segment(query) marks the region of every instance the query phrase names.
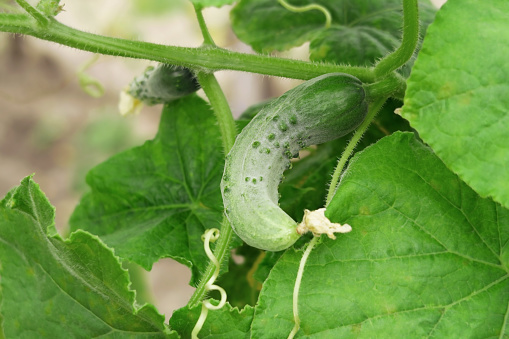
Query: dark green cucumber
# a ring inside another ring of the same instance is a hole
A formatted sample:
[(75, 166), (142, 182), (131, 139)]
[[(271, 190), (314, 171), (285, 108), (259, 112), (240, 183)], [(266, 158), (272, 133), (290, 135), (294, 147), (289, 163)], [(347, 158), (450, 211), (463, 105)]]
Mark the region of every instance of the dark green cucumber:
[(262, 109), (238, 136), (233, 147), (227, 156), (221, 187), (226, 215), (238, 236), (251, 246), (265, 250), (278, 251), (290, 247), (300, 236), (296, 230), (297, 223), (278, 206), (278, 186), (283, 177), (283, 172), (290, 167), (290, 159), (298, 156), (299, 150), (310, 145), (320, 144), (346, 135), (360, 125), (367, 113), (368, 106), (364, 89), (360, 80), (347, 74), (331, 73), (310, 80), (294, 88)]
[(131, 83), (127, 91), (130, 95), (148, 105), (151, 105), (170, 102), (177, 99), (197, 91), (200, 86), (194, 74), (188, 68), (166, 64), (160, 64), (155, 67), (151, 66), (147, 68), (143, 74), (135, 78)]

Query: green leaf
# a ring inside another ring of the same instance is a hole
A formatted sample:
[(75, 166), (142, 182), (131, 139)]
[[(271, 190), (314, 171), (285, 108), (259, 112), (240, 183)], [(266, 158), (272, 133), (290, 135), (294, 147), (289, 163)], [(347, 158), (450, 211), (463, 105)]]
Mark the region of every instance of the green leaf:
[(228, 5), (231, 4), (237, 0), (189, 0), (195, 5), (201, 7), (220, 7), (224, 5)]
[[(371, 27), (365, 26), (354, 27), (338, 26), (334, 26), (328, 29), (322, 31), (310, 42), (310, 61), (324, 61), (339, 64), (347, 64), (355, 66), (372, 66), (376, 61), (392, 51), (400, 44), (397, 34)], [(416, 57), (412, 57), (409, 61), (398, 70), (403, 76), (408, 77)]]
[(367, 26), (350, 27), (346, 26), (334, 26), (330, 28), (323, 30), (311, 41), (310, 48), (310, 59), (314, 61), (325, 61), (355, 65), (362, 66), (371, 66), (375, 60), (392, 51), (399, 43), (399, 39), (390, 32)]
[[(307, 263), (300, 290), (299, 307), (302, 324), (297, 337), (316, 338), (372, 338), (376, 337), (397, 338), (473, 338), (504, 337), (508, 335), (509, 275), (509, 211), (491, 200), (481, 198), (455, 175), (425, 146), (410, 133), (397, 133), (381, 140), (354, 157), (343, 177), (337, 193), (325, 214), (334, 222), (349, 223), (353, 228), (351, 233), (339, 235), (337, 240), (324, 239), (312, 252)], [(252, 337), (286, 337), (293, 327), (292, 292), (302, 251), (289, 250), (278, 262), (264, 284), (255, 313), (252, 329)]]
[[(315, 10), (299, 13), (290, 12), (283, 7), (275, 0), (241, 0), (231, 12), (233, 29), (238, 37), (259, 52), (271, 52), (275, 50), (286, 50), (292, 47), (298, 46), (309, 40), (319, 39), (312, 44), (312, 54), (315, 60), (320, 60), (321, 53), (330, 58), (332, 54), (327, 52), (336, 48), (331, 45), (334, 38), (334, 45), (340, 45), (347, 49), (359, 51), (357, 59), (362, 60), (353, 64), (363, 65), (374, 59), (368, 61), (367, 57), (376, 57), (386, 49), (389, 36), (393, 37), (393, 42), (398, 41), (401, 34), (402, 17), (401, 12), (401, 0), (316, 0), (312, 2), (323, 6), (328, 9), (332, 17), (332, 27), (329, 31), (325, 27), (325, 18), (322, 12)], [(432, 21), (435, 10), (428, 0), (421, 0), (420, 5), (422, 26), (423, 32), (427, 24)], [(361, 31), (370, 32), (369, 36), (364, 35), (362, 41), (370, 40), (371, 45), (358, 46), (359, 40), (351, 37)], [(297, 6), (309, 5), (310, 0), (291, 0), (291, 4)], [(373, 54), (373, 45), (379, 45), (377, 54)], [(356, 57), (349, 57), (351, 61)]]
[(284, 251), (274, 252), (270, 252), (266, 251), (268, 252), (264, 252), (264, 255), (259, 263), (255, 273), (254, 272), (253, 278), (257, 280), (258, 282), (262, 283), (266, 280), (272, 269), (279, 259), (284, 253)]
[(170, 257), (192, 268), (194, 283), (205, 269), (208, 260), (205, 254), (201, 237), (205, 229), (219, 227), (223, 216), (222, 201), (219, 186), (224, 164), (220, 135), (214, 116), (208, 104), (194, 94), (166, 105), (163, 112), (158, 133), (154, 140), (148, 141), (143, 145), (118, 154), (91, 170), (87, 176), (87, 183), (91, 188), (91, 192), (85, 195), (71, 217), (70, 223), (73, 230), (83, 229), (97, 235), (121, 257), (138, 264), (148, 270), (161, 258)]
[[(217, 279), (216, 284), (222, 287), (226, 292), (228, 296), (228, 302), (235, 307), (242, 308), (246, 305), (255, 305), (261, 288), (261, 284), (253, 278), (254, 272), (263, 257), (265, 252), (245, 244), (235, 249), (234, 254), (230, 258), (228, 271)], [(212, 298), (220, 299), (219, 293), (210, 293)]]
[[(199, 339), (210, 339), (214, 338), (229, 339), (233, 339), (250, 338), (250, 328), (253, 316), (254, 309), (248, 305), (240, 311), (238, 308), (233, 308), (228, 302), (224, 307), (218, 310), (209, 310), (207, 318), (199, 334)], [(174, 312), (170, 320), (170, 326), (178, 332), (182, 338), (191, 338), (191, 333), (201, 312), (201, 305), (190, 309), (187, 306)]]
[(79, 337), (130, 338), (178, 338), (175, 332), (170, 333), (164, 324), (164, 318), (150, 304), (139, 308), (134, 304), (135, 298), (134, 292), (128, 289), (129, 281), (127, 271), (121, 268), (118, 258), (97, 237), (82, 231), (75, 232), (65, 241), (57, 234), (54, 224), (54, 209), (32, 178), (28, 177), (22, 181), (20, 186), (10, 192), (0, 203), (0, 267), (2, 298), (0, 313), (4, 315), (3, 328), (7, 338), (75, 338)]
[(429, 30), (409, 81), (402, 114), (419, 133), (422, 138), (450, 168), (483, 197), (490, 196), (505, 206), (509, 207), (509, 99), (509, 64), (506, 59), (509, 53), (509, 1), (500, 1), (450, 0), (440, 11), (435, 22)]
[(272, 99), (265, 100), (254, 104), (250, 106), (244, 111), (242, 112), (237, 121), (249, 121), (265, 107), (278, 98), (270, 98)]

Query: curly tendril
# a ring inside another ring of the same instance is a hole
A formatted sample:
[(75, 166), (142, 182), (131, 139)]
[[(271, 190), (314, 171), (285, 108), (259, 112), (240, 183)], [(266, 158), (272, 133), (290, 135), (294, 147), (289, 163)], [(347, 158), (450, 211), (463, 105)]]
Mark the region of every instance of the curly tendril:
[(327, 8), (321, 5), (317, 4), (311, 4), (304, 6), (298, 7), (290, 4), (284, 0), (278, 0), (279, 3), (286, 9), (292, 12), (296, 12), (296, 13), (309, 11), (310, 10), (318, 10), (322, 12), (325, 16), (326, 21), (325, 22), (325, 28), (329, 28), (331, 25), (332, 20), (331, 15)]
[(215, 269), (214, 273), (211, 277), (207, 282), (205, 286), (206, 291), (216, 290), (220, 293), (221, 297), (220, 301), (218, 305), (214, 305), (208, 300), (204, 300), (202, 303), (202, 308), (201, 313), (197, 322), (192, 332), (192, 339), (198, 339), (198, 334), (202, 328), (203, 325), (206, 320), (208, 314), (208, 310), (218, 310), (222, 308), (226, 303), (227, 297), (226, 291), (219, 286), (213, 284), (217, 278), (219, 274), (220, 270), (220, 264), (219, 262), (212, 252), (210, 248), (210, 242), (215, 242), (219, 237), (220, 232), (217, 228), (207, 229), (202, 238), (204, 242), (204, 249), (207, 255), (211, 262), (215, 265)]

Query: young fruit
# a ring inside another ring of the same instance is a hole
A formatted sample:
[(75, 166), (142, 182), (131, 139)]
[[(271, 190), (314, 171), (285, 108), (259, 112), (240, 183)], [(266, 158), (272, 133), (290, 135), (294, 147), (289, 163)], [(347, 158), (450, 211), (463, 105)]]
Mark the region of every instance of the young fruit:
[(160, 64), (155, 67), (149, 66), (143, 74), (135, 78), (131, 83), (127, 91), (131, 96), (143, 102), (148, 105), (152, 105), (162, 103), (166, 103), (177, 99), (197, 91), (200, 87), (193, 73), (188, 68), (166, 64)]
[(265, 250), (274, 251), (282, 250), (292, 245), (301, 236), (296, 232), (297, 223), (278, 206), (278, 185), (282, 180), (284, 171), (290, 167), (290, 159), (298, 156), (300, 149), (311, 145), (320, 144), (344, 136), (361, 124), (367, 113), (368, 106), (364, 89), (360, 80), (347, 74), (331, 73), (310, 80), (289, 91), (263, 108), (243, 130), (237, 138), (233, 147), (227, 157), (221, 187), (226, 215), (238, 236), (251, 246)]

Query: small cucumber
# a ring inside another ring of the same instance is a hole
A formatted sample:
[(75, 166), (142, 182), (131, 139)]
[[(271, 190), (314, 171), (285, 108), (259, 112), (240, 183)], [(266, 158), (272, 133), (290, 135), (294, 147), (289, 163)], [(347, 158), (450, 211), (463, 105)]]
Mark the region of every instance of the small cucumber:
[(135, 78), (131, 83), (127, 91), (130, 95), (148, 105), (152, 105), (162, 103), (167, 103), (197, 91), (200, 87), (196, 78), (190, 70), (184, 67), (165, 64), (160, 64), (155, 67), (151, 66), (147, 68), (143, 74)]
[(233, 147), (227, 156), (221, 187), (226, 215), (238, 236), (251, 246), (264, 250), (277, 251), (285, 249), (292, 245), (300, 236), (296, 231), (297, 223), (278, 206), (278, 185), (282, 180), (284, 171), (291, 167), (290, 159), (298, 156), (300, 150), (305, 147), (326, 142), (344, 136), (360, 125), (367, 113), (368, 106), (365, 93), (361, 81), (350, 75), (339, 73), (331, 73), (310, 80), (292, 89), (263, 108), (243, 130), (238, 136)]

